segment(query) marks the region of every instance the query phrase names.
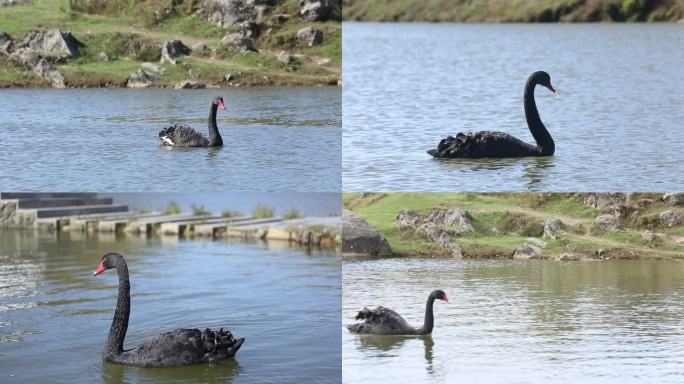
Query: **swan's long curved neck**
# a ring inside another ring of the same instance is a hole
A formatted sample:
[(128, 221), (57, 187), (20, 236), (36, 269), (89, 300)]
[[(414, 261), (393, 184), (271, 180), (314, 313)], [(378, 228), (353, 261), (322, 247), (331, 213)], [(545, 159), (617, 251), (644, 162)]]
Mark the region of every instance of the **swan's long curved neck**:
[(222, 145), (223, 144), (216, 122), (216, 118), (217, 110), (218, 106), (214, 103), (212, 103), (210, 110), (209, 118), (208, 123), (208, 135), (210, 143), (210, 146)]
[(117, 272), (119, 280), (118, 298), (116, 308), (107, 340), (104, 351), (105, 354), (121, 354), (123, 351), (123, 345), (128, 326), (130, 311), (130, 288), (128, 268), (124, 261), (120, 261), (117, 267)]
[(534, 97), (535, 83), (530, 80), (526, 84), (524, 92), (524, 105), (526, 120), (530, 131), (535, 140), (542, 155), (552, 155), (555, 151), (555, 144), (550, 134), (542, 122), (539, 116)]
[(434, 325), (433, 305), (435, 300), (434, 296), (430, 295), (426, 303), (425, 316), (423, 327), (418, 329), (418, 334), (424, 335), (432, 332)]

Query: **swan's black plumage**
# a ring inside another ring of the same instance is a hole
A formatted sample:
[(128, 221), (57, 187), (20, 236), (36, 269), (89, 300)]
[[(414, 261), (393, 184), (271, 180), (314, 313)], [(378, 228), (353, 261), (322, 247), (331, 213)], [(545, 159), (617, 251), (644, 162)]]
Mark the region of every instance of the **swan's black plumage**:
[(455, 137), (450, 136), (440, 141), (436, 149), (426, 151), (435, 158), (469, 158), (504, 157), (552, 156), (555, 151), (555, 144), (550, 134), (543, 124), (539, 116), (534, 97), (534, 90), (537, 83), (544, 86), (555, 92), (550, 80), (550, 76), (545, 71), (539, 71), (532, 74), (526, 82), (524, 93), (524, 106), (527, 125), (535, 140), (537, 145), (528, 144), (504, 132), (486, 131), (459, 133)]
[(216, 115), (218, 107), (224, 109), (224, 102), (222, 97), (218, 96), (214, 100), (211, 105), (208, 123), (208, 136), (204, 136), (203, 134), (188, 126), (180, 125), (175, 125), (165, 128), (159, 132), (159, 136), (161, 143), (166, 146), (187, 147), (214, 147), (224, 145), (216, 124)]
[(411, 326), (396, 312), (390, 309), (379, 306), (373, 310), (365, 308), (357, 313), (356, 320), (364, 320), (364, 322), (346, 326), (351, 333), (366, 334), (395, 335), (422, 335), (429, 334), (433, 331), (434, 324), (433, 305), (436, 298), (448, 302), (448, 298), (444, 292), (440, 290), (435, 290), (429, 294), (426, 304), (424, 325), (418, 329)]
[(136, 348), (128, 350), (123, 349), (124, 340), (127, 330), (130, 312), (130, 285), (127, 265), (122, 255), (115, 253), (108, 253), (103, 258), (93, 275), (97, 275), (110, 268), (116, 268), (119, 279), (119, 287), (117, 304), (109, 334), (103, 352), (103, 360), (110, 363), (140, 367), (168, 367), (200, 363), (211, 362), (233, 357), (244, 342), (244, 338), (235, 339), (229, 331), (222, 328), (218, 331), (193, 329), (177, 329), (160, 335), (145, 342)]

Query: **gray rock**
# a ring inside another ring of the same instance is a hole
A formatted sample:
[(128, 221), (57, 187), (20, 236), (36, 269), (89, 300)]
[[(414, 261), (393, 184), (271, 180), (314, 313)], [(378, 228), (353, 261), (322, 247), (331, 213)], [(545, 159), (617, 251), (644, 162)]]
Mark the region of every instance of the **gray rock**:
[(276, 56), (278, 60), (279, 61), (284, 64), (288, 65), (292, 63), (294, 61), (294, 57), (289, 52), (285, 51), (280, 51)]
[(7, 7), (21, 5), (28, 5), (32, 4), (32, 0), (0, 0), (0, 7)]
[(193, 54), (206, 56), (210, 54), (211, 50), (207, 44), (201, 42), (194, 45), (193, 44), (192, 50)]
[(278, 1), (274, 0), (204, 0), (202, 7), (202, 11), (206, 18), (209, 22), (224, 27), (229, 27), (244, 21), (255, 21), (266, 13)]
[(579, 196), (584, 205), (599, 209), (604, 209), (616, 205), (627, 205), (628, 195), (627, 193), (580, 193)]
[(460, 233), (471, 233), (475, 231), (468, 213), (467, 210), (460, 208), (433, 208), (426, 214), (426, 220), (435, 224), (450, 227), (450, 229), (454, 230)]
[(253, 42), (250, 38), (244, 36), (240, 33), (233, 33), (225, 36), (222, 40), (222, 45), (230, 51), (238, 53), (258, 52), (256, 48), (254, 47)]
[(543, 241), (543, 240), (531, 237), (525, 239), (527, 242), (532, 244), (536, 246), (541, 248), (545, 248), (547, 244), (547, 242)]
[(233, 75), (231, 74), (226, 74), (224, 77), (225, 82), (229, 82), (233, 80)]
[(244, 37), (254, 38), (259, 36), (260, 30), (259, 24), (253, 21), (243, 21), (237, 25), (237, 30), (242, 33)]
[(554, 218), (545, 220), (543, 224), (544, 226), (543, 238), (547, 238), (554, 239), (558, 238), (562, 232), (562, 223), (559, 219)]
[(34, 50), (26, 47), (27, 48), (21, 48), (17, 50), (10, 55), (10, 59), (24, 65), (36, 73), (43, 78), (49, 80), (52, 86), (56, 88), (64, 88), (65, 86), (63, 75), (53, 68), (52, 64)]
[(144, 62), (140, 64), (143, 69), (156, 73), (154, 74), (163, 75), (165, 72), (165, 68), (162, 66), (158, 64), (149, 62)]
[(684, 193), (679, 192), (681, 193), (665, 193), (662, 198), (664, 204), (669, 206), (684, 205)]
[(159, 81), (159, 77), (158, 77), (153, 74), (147, 72), (142, 69), (138, 69), (135, 73), (130, 73), (127, 83), (127, 88), (144, 88), (154, 84), (155, 82)]
[(333, 20), (340, 21), (341, 19), (341, 4), (340, 0), (300, 0), (299, 3), (300, 9), (299, 14), (302, 19), (308, 22)]
[(324, 36), (322, 31), (314, 28), (307, 27), (299, 30), (296, 34), (297, 39), (299, 44), (306, 47), (310, 47), (316, 45), (322, 44), (323, 42)]
[(290, 15), (288, 14), (275, 14), (271, 16), (271, 20), (270, 20), (273, 25), (280, 25), (284, 24), (290, 19)]
[(416, 211), (408, 208), (403, 208), (405, 209), (400, 210), (395, 219), (395, 224), (399, 230), (417, 231), (419, 226), (422, 224), (421, 219), (422, 219), (422, 215)]
[(651, 205), (655, 202), (653, 199), (649, 199), (643, 198), (642, 199), (638, 199), (636, 202), (636, 206), (640, 208), (645, 208)]
[(589, 257), (583, 254), (573, 253), (563, 253), (562, 255), (558, 256), (555, 257), (554, 260), (559, 261), (580, 261), (589, 260)]
[(38, 52), (61, 53), (65, 56), (70, 57), (78, 57), (80, 54), (79, 49), (86, 46), (78, 40), (69, 31), (64, 31), (54, 28), (44, 32), (36, 31), (32, 31), (27, 33), (22, 41), (18, 46), (22, 48), (30, 48)]
[(656, 237), (655, 233), (649, 230), (643, 230), (641, 234), (643, 239), (648, 243), (652, 242), (655, 238)]
[(193, 80), (185, 80), (175, 85), (174, 89), (201, 89), (206, 88), (206, 84), (205, 83)]
[(391, 255), (392, 252), (389, 245), (383, 236), (364, 219), (362, 217), (351, 211), (344, 209), (342, 215), (342, 251), (343, 255), (348, 256), (364, 255), (379, 256)]
[(501, 236), (501, 232), (498, 228), (494, 227), (492, 227), (491, 229), (490, 227), (489, 233), (494, 236)]
[(100, 51), (96, 56), (96, 58), (100, 61), (104, 62), (108, 62), (109, 61), (109, 57), (106, 52)]
[(10, 55), (10, 59), (20, 63), (31, 69), (36, 66), (41, 58), (39, 54), (34, 50), (30, 48), (19, 48)]
[(659, 225), (667, 227), (673, 227), (677, 225), (681, 222), (681, 218), (679, 214), (670, 210), (662, 212), (658, 215), (658, 221)]
[(517, 247), (513, 255), (513, 259), (528, 259), (539, 258), (542, 254), (542, 250), (537, 246), (525, 243), (518, 247)]
[(0, 227), (7, 227), (12, 225), (17, 208), (17, 203), (13, 201), (4, 201), (0, 200)]
[(13, 42), (12, 37), (8, 34), (4, 32), (0, 32), (0, 55), (3, 55), (8, 56), (10, 53), (12, 48)]
[(186, 56), (190, 54), (190, 49), (186, 46), (179, 40), (170, 40), (172, 41), (167, 41), (162, 44), (161, 53), (161, 63), (168, 62), (175, 64), (177, 59), (183, 56)]
[(619, 224), (619, 222), (618, 218), (612, 215), (606, 215), (601, 215), (597, 217), (595, 221), (598, 226), (603, 229), (609, 230), (613, 230), (618, 228)]
[(454, 237), (468, 233), (474, 232), (474, 228), (471, 223), (470, 218), (466, 210), (459, 208), (433, 208), (424, 215), (414, 210), (405, 208), (398, 213), (395, 222), (395, 224), (399, 230), (413, 232), (423, 236), (435, 243), (448, 252), (453, 257), (463, 258), (463, 256), (460, 246), (454, 241)]

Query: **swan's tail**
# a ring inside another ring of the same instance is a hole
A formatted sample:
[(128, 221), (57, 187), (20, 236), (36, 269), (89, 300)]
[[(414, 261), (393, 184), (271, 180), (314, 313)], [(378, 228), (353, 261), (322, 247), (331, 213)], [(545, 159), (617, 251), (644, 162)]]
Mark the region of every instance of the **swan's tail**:
[(202, 332), (202, 341), (204, 344), (204, 349), (207, 351), (205, 355), (209, 361), (229, 358), (234, 356), (243, 344), (245, 340), (244, 338), (235, 339), (230, 331), (221, 329), (218, 331), (213, 331), (208, 328)]
[(469, 134), (459, 133), (455, 136), (457, 137), (450, 136), (440, 141), (437, 148), (428, 150), (427, 153), (436, 158), (444, 158), (457, 157), (458, 152), (466, 149), (472, 142), (475, 138), (474, 134), (468, 133)]

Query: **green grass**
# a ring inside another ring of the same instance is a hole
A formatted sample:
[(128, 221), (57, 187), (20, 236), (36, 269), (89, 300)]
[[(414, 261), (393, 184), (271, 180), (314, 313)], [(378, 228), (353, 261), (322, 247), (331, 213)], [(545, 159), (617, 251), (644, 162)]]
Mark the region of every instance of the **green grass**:
[(182, 211), (180, 207), (176, 202), (170, 201), (167, 205), (163, 211), (165, 215), (171, 215), (180, 214)]
[(300, 211), (294, 208), (287, 210), (282, 216), (284, 220), (294, 219), (304, 217), (304, 214)]
[(32, 71), (28, 71), (22, 66), (7, 60), (0, 60), (0, 88), (7, 87), (46, 87), (50, 86), (50, 82), (44, 79), (43, 79)]
[(139, 63), (133, 61), (129, 59), (123, 59), (101, 63), (88, 62), (57, 66), (57, 70), (61, 72), (64, 76), (66, 85), (70, 87), (117, 86), (125, 86), (129, 74), (135, 72), (139, 67)]
[(233, 218), (243, 216), (243, 213), (237, 210), (229, 209), (224, 209), (221, 214), (222, 217), (227, 218)]
[(194, 216), (207, 216), (212, 214), (210, 210), (205, 209), (203, 205), (199, 204), (192, 204), (191, 207), (192, 212)]
[[(276, 32), (272, 33), (268, 36), (260, 38), (258, 41), (263, 46), (269, 49), (287, 49), (304, 54), (329, 58), (336, 64), (341, 65), (342, 61), (342, 42), (341, 44), (342, 29), (339, 23), (328, 22), (302, 23), (295, 16)], [(296, 32), (305, 27), (310, 27), (321, 30), (323, 33), (324, 39), (321, 45), (310, 47), (302, 47), (297, 44)]]
[(272, 207), (260, 204), (257, 204), (253, 210), (252, 211), (252, 216), (255, 218), (270, 218), (274, 216), (274, 208)]
[(198, 38), (215, 38), (219, 39), (227, 34), (227, 30), (209, 23), (197, 17), (193, 16), (187, 17), (175, 16), (160, 23), (156, 29), (161, 32), (172, 34), (178, 34)]
[[(385, 236), (395, 253), (411, 255), (416, 254), (443, 254), (444, 250), (421, 235), (397, 230), (395, 223), (397, 213), (405, 207), (424, 212), (436, 207), (458, 207), (468, 210), (476, 233), (459, 236), (455, 239), (467, 257), (510, 257), (515, 249), (530, 237), (541, 238), (543, 234), (543, 220), (551, 218), (560, 218), (563, 224), (564, 235), (557, 239), (543, 239), (547, 243), (542, 254), (553, 258), (569, 251), (591, 255), (600, 249), (616, 257), (651, 257), (684, 258), (684, 244), (668, 241), (656, 240), (650, 243), (643, 240), (641, 233), (645, 227), (633, 223), (631, 227), (616, 231), (598, 230), (594, 223), (595, 217), (603, 212), (583, 205), (577, 195), (564, 193), (539, 195), (535, 193), (386, 193), (370, 194), (344, 193), (343, 206), (360, 214), (373, 226)], [(650, 218), (654, 213), (669, 209), (679, 212), (684, 215), (684, 208), (665, 207), (660, 203), (654, 203), (644, 214)], [(658, 232), (676, 236), (684, 236), (684, 224), (673, 228), (657, 228)], [(498, 235), (493, 234), (494, 227)]]

